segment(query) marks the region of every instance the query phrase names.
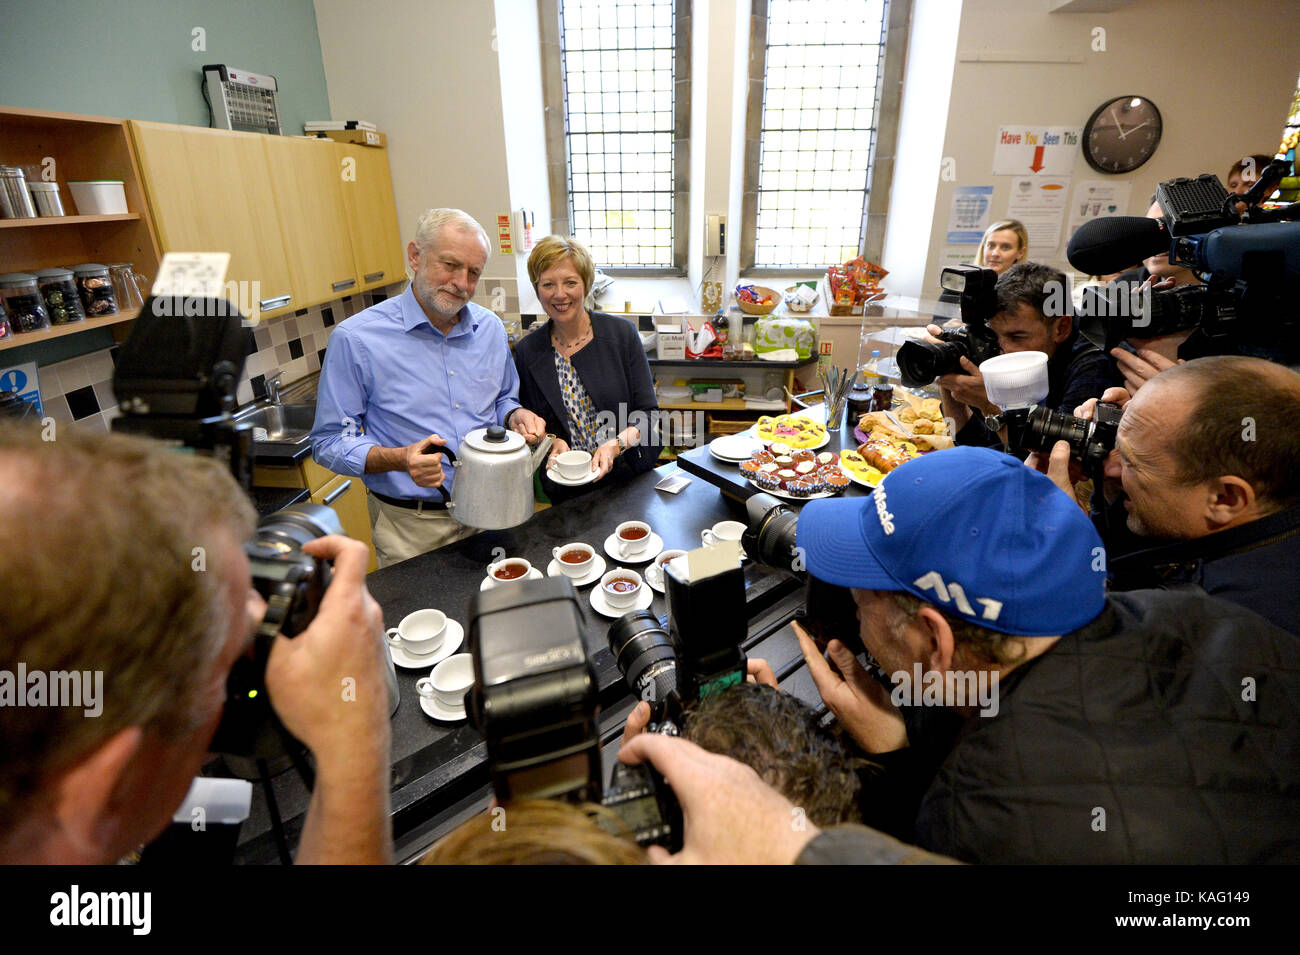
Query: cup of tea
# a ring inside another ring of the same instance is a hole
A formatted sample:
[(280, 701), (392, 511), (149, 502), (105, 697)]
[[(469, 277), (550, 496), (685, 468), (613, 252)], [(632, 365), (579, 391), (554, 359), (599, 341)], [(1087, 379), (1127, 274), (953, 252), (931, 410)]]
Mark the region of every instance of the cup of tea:
[(571, 480), (578, 480), (588, 475), (591, 471), (592, 454), (588, 451), (570, 450), (557, 455), (555, 459), (555, 468), (561, 476)]
[(586, 543), (574, 542), (553, 549), (553, 555), (559, 569), (564, 575), (573, 579), (580, 579), (590, 572), (595, 556), (595, 549)]
[(400, 647), (412, 656), (424, 656), (434, 653), (442, 644), (446, 629), (447, 618), (443, 612), (436, 609), (429, 608), (416, 611), (404, 617), (396, 628), (390, 628), (385, 632), (389, 646)]
[(617, 525), (615, 533), (620, 556), (626, 559), (644, 551), (649, 544), (652, 531), (649, 524), (641, 521), (627, 521)]
[(465, 697), (474, 682), (472, 655), (468, 653), (454, 654), (434, 666), (429, 676), (417, 681), (416, 688), (422, 697), (436, 701), (443, 706), (450, 709), (463, 709)]
[(500, 583), (526, 579), (531, 573), (533, 569), (531, 565), (525, 558), (506, 558), (488, 566), (488, 574), (495, 582)]
[(617, 609), (631, 607), (637, 600), (643, 585), (643, 580), (637, 572), (624, 568), (619, 568), (607, 572), (602, 576), (600, 584), (605, 600), (610, 607)]
[(740, 542), (748, 526), (740, 521), (722, 521), (703, 531), (702, 535), (702, 543), (706, 546), (711, 547), (715, 545), (717, 541), (731, 541)]
[(647, 577), (651, 578), (651, 582), (657, 586), (663, 586), (667, 564), (673, 560), (686, 554), (686, 550), (676, 549), (662, 551), (647, 571)]

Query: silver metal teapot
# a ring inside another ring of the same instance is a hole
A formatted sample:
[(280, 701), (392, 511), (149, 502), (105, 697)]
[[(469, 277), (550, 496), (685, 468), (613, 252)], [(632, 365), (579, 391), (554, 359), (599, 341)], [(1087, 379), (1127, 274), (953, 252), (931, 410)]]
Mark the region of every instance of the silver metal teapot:
[(469, 432), (456, 453), (445, 447), (429, 450), (445, 455), (455, 469), (455, 482), (450, 496), (444, 487), (438, 487), (452, 517), (461, 524), (483, 530), (505, 529), (524, 523), (534, 514), (533, 474), (543, 462), (555, 438), (547, 434), (531, 452), (524, 437), (519, 433), (494, 425)]

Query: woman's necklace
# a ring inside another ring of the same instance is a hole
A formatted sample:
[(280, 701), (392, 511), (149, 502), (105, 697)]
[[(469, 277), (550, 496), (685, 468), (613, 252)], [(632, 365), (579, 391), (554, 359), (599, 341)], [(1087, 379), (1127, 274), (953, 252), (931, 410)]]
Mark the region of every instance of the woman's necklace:
[(558, 331), (554, 336), (555, 344), (560, 350), (566, 353), (570, 353), (591, 339), (593, 334), (593, 329), (589, 320), (587, 330), (571, 341), (565, 341), (559, 336)]

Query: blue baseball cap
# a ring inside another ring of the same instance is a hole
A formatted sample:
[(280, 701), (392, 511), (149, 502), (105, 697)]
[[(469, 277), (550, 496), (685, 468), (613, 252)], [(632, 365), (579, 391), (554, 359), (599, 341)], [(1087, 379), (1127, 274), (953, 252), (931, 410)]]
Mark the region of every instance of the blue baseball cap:
[(960, 447), (931, 452), (890, 472), (869, 498), (810, 501), (797, 519), (797, 540), (809, 572), (826, 582), (851, 588), (904, 591), (972, 623), (1003, 633), (1022, 635), (1062, 635), (1084, 626), (1103, 610), (1106, 587), (1106, 560), (1101, 538), (1078, 504), (1044, 476), (1010, 456), (988, 448)]

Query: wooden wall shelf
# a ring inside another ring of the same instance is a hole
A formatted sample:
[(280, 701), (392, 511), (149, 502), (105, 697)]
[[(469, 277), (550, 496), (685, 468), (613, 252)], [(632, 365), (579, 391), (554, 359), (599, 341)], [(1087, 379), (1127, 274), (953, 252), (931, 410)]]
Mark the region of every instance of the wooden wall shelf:
[(14, 334), (0, 341), (0, 351), (32, 344), (94, 329), (113, 326), (133, 320), (139, 313), (138, 309), (113, 315), (86, 319), (82, 321), (68, 324), (54, 325), (48, 328), (30, 332)]
[(18, 219), (0, 219), (0, 229), (14, 229), (56, 226), (73, 226), (107, 222), (137, 221), (142, 217), (137, 213), (126, 213), (124, 214), (94, 215), (70, 215), (59, 217), (22, 218)]

